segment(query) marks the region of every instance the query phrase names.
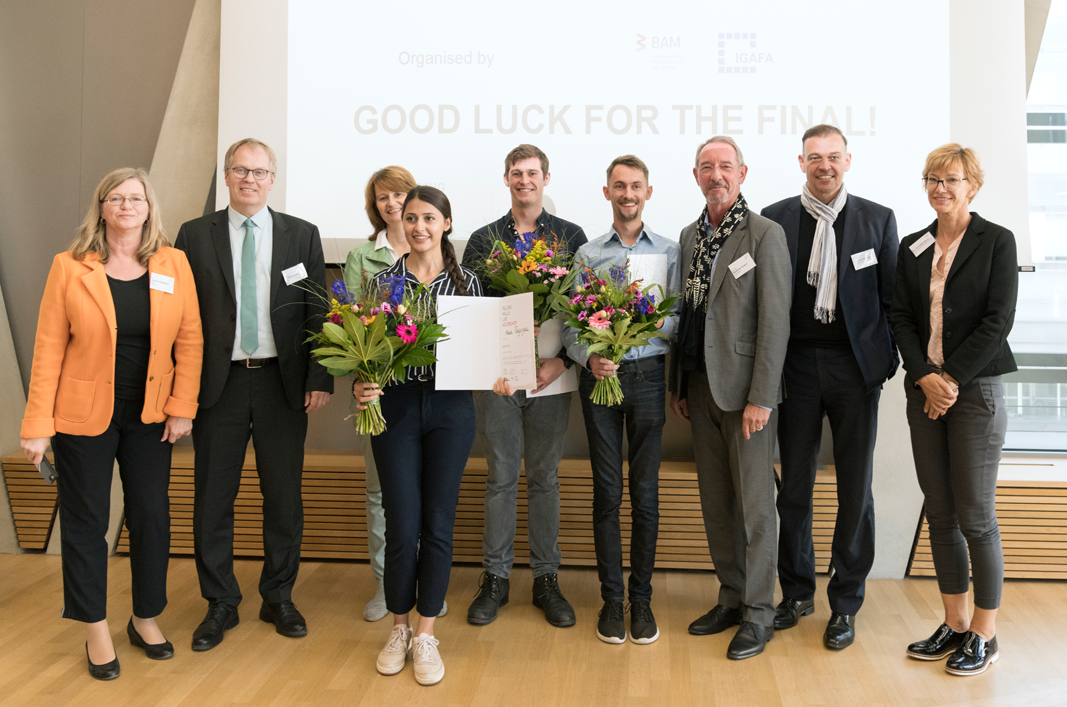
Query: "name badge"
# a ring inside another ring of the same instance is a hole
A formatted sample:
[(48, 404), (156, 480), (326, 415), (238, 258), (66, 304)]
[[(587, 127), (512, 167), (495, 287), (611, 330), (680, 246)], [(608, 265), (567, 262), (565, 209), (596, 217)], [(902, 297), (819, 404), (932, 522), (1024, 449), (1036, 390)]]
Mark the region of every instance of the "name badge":
[(914, 256), (918, 257), (923, 252), (935, 243), (935, 237), (928, 232), (927, 232), (918, 240), (909, 247)]
[(874, 250), (873, 248), (859, 253), (852, 254), (851, 257), (855, 270), (860, 270), (871, 266), (877, 264), (878, 261)]
[(743, 275), (756, 267), (756, 264), (749, 253), (746, 253), (728, 266), (735, 279), (739, 279)]
[(303, 263), (299, 263), (296, 265), (281, 272), (286, 285), (291, 285), (308, 277), (307, 272)]
[(173, 293), (175, 278), (157, 273), (150, 273), (150, 288), (161, 291), (165, 293)]

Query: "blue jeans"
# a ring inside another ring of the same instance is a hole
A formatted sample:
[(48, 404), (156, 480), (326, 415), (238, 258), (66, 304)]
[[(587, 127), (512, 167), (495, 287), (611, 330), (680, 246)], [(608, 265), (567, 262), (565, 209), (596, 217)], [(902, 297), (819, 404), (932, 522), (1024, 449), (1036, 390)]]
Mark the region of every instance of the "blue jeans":
[(516, 531), (518, 483), (525, 451), (525, 469), (527, 484), (530, 563), (534, 577), (557, 573), (561, 560), (558, 538), (560, 515), (558, 468), (569, 418), (571, 393), (528, 399), (524, 390), (507, 397), (483, 391), (478, 397), (479, 429), (482, 433), (488, 468), (485, 502), (485, 528), (483, 536), (483, 565), (490, 573), (508, 579), (514, 560), (514, 542)]
[(437, 391), (431, 381), (389, 386), (380, 400), (388, 429), (372, 439), (373, 456), (377, 461), (386, 521), (384, 584), (387, 607), (393, 614), (406, 614), (417, 604), (419, 616), (434, 617), (442, 610), (449, 580), (453, 550), (453, 531), (461, 481), (475, 435), (475, 414), (471, 391)]
[(666, 390), (664, 356), (655, 356), (622, 365), (616, 373), (624, 395), (623, 403), (616, 406), (595, 405), (590, 398), (596, 379), (587, 369), (580, 372), (579, 390), (589, 446), (593, 480), (593, 530), (598, 572), (603, 601), (624, 602), (623, 563), (619, 516), (623, 495), (623, 431), (627, 435), (629, 467), (628, 483), (631, 506), (631, 520), (629, 601), (650, 602), (652, 593), (651, 579), (654, 568), (658, 531), (658, 474), (660, 466), (662, 433), (665, 422)]

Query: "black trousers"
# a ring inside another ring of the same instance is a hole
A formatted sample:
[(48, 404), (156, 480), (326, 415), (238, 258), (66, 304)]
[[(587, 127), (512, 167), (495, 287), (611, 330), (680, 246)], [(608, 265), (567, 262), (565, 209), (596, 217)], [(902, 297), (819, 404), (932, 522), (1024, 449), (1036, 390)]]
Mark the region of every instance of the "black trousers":
[(301, 485), (308, 414), (288, 405), (278, 364), (255, 369), (232, 365), (222, 396), (214, 406), (200, 409), (193, 426), (195, 494), (194, 499), (194, 553), (203, 598), (237, 607), (243, 597), (233, 571), (234, 504), (239, 488), (242, 468), (249, 439), (253, 443), (262, 496), (264, 563), (258, 588), (264, 600), (273, 604), (290, 599), (299, 568), (303, 523)]
[(114, 464), (117, 459), (123, 488), (126, 526), (129, 530), (133, 612), (139, 618), (152, 618), (159, 615), (167, 604), (166, 587), (170, 545), (169, 483), (172, 445), (162, 440), (164, 423), (143, 424), (139, 418), (145, 401), (116, 399), (112, 420), (107, 430), (99, 436), (85, 436), (56, 433), (52, 442), (56, 462), (64, 588), (64, 618), (90, 623), (106, 619), (108, 549), (106, 538), (110, 514), (111, 486)]
[(832, 612), (856, 615), (863, 602), (866, 578), (873, 564), (875, 548), (874, 502), (871, 489), (880, 387), (869, 392), (851, 349), (819, 348), (795, 344), (790, 345), (784, 369), (787, 399), (779, 407), (778, 434), (783, 482), (776, 502), (780, 519), (778, 571), (783, 597), (801, 600), (815, 598), (815, 561), (812, 531), (814, 485), (824, 417), (828, 416), (833, 438), (833, 451), (837, 480), (838, 508), (831, 553), (834, 574), (828, 585), (828, 598)]
[(380, 400), (388, 430), (371, 440), (382, 490), (382, 502), (386, 519), (384, 585), (387, 607), (393, 614), (406, 614), (415, 606), (421, 617), (436, 617), (441, 611), (449, 582), (453, 550), (453, 531), (462, 477), (475, 435), (476, 422), (473, 398), (471, 391), (435, 390), (433, 379), (423, 382), (416, 381), (388, 387)]

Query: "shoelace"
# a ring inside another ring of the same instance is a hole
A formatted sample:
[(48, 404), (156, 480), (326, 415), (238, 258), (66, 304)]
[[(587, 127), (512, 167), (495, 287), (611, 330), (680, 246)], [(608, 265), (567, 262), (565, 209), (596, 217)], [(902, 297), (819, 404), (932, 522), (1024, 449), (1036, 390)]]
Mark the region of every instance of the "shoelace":
[(558, 584), (557, 576), (553, 574), (543, 576), (545, 595), (561, 599), (563, 599), (562, 594)]
[(479, 586), (475, 596), (492, 595), (499, 593), (499, 577), (488, 572), (483, 572), (483, 575), (479, 582)]
[(398, 626), (393, 629), (393, 630), (390, 640), (386, 647), (386, 652), (403, 652), (407, 650), (407, 642), (406, 631), (404, 627)]
[(431, 636), (424, 639), (416, 641), (416, 646), (414, 652), (414, 660), (421, 662), (435, 662), (438, 658), (438, 651), (436, 647), (440, 642), (435, 638)]
[(599, 618), (610, 621), (611, 620), (624, 620), (624, 615), (625, 611), (621, 603), (613, 602), (607, 602), (604, 606), (598, 616)]
[(649, 604), (642, 602), (630, 603), (628, 609), (631, 613), (631, 621), (635, 622), (654, 623), (654, 617)]

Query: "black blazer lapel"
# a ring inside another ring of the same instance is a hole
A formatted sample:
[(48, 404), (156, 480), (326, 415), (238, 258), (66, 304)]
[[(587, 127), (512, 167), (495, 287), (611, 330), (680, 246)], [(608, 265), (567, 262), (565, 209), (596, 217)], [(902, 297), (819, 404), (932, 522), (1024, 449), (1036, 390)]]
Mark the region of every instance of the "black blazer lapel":
[(289, 223), (271, 208), (269, 211), (273, 219), (272, 238), (272, 259), (271, 264), (270, 307), (272, 311), (279, 290), (283, 281), (282, 271), (287, 267), (289, 250), (292, 244), (292, 236), (289, 232)]
[(980, 234), (984, 231), (984, 224), (974, 224), (974, 219), (972, 219), (972, 226), (976, 226), (974, 231), (970, 226), (965, 232), (959, 246), (951, 268), (946, 279), (946, 286), (960, 270), (964, 264), (978, 248), (981, 243), (981, 238)]
[(862, 205), (855, 199), (848, 196), (845, 207), (840, 215), (845, 218), (845, 230), (842, 237), (842, 245), (839, 253), (838, 274), (838, 287), (840, 292), (842, 282), (846, 279), (846, 274), (850, 272), (851, 257), (855, 250), (858, 231), (865, 227)]
[(231, 248), (228, 219), (228, 209), (216, 212), (211, 231), (211, 238), (214, 244), (224, 279), (227, 284), (232, 300), (236, 302), (232, 249)]

